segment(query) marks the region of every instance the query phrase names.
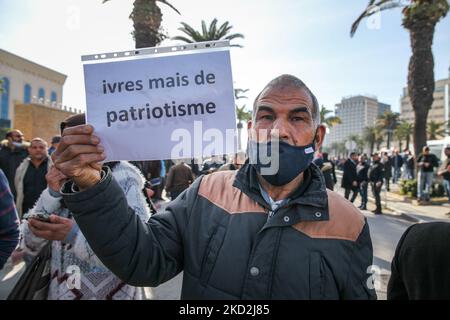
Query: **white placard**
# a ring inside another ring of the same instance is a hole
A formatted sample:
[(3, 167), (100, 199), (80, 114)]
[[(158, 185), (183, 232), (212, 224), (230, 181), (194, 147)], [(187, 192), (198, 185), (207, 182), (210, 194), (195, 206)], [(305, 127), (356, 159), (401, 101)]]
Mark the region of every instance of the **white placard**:
[(180, 54), (150, 55), (136, 59), (136, 57), (84, 64), (84, 69), (87, 109), (87, 122), (94, 126), (96, 135), (100, 137), (108, 161), (117, 160), (152, 160), (186, 158), (235, 153), (236, 147), (236, 121), (234, 95), (229, 50), (221, 48), (187, 52)]

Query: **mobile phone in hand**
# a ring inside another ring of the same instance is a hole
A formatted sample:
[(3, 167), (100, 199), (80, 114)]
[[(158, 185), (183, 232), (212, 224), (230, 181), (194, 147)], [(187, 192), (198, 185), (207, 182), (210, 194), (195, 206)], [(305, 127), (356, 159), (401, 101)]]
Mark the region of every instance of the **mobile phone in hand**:
[(50, 223), (50, 215), (46, 213), (38, 212), (40, 213), (36, 213), (29, 215), (28, 215), (24, 218), (27, 219), (27, 220), (31, 218), (44, 222)]

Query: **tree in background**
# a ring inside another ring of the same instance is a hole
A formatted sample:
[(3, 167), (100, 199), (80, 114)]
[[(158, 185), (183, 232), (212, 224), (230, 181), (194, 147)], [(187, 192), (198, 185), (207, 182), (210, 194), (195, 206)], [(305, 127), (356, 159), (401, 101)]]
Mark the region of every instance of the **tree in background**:
[(399, 113), (397, 113), (389, 111), (385, 111), (382, 115), (378, 116), (377, 123), (378, 126), (386, 132), (387, 132), (387, 149), (390, 149), (390, 145), (392, 140), (393, 133), (397, 126), (399, 121)]
[[(233, 28), (228, 21), (224, 22), (221, 26), (217, 27), (218, 20), (216, 18), (211, 21), (208, 28), (204, 20), (201, 21), (202, 28), (201, 32), (196, 30), (188, 24), (184, 22), (181, 22), (182, 27), (177, 29), (186, 35), (173, 37), (172, 39), (182, 41), (188, 43), (200, 42), (220, 40), (228, 40), (230, 41), (235, 39), (244, 38), (244, 35), (240, 33), (230, 33), (231, 29)], [(242, 45), (236, 44), (232, 44), (231, 47), (242, 47)]]
[(332, 113), (332, 111), (327, 109), (322, 105), (320, 109), (320, 120), (321, 124), (325, 124), (326, 126), (330, 128), (337, 124), (341, 124), (342, 122), (340, 118), (336, 116), (328, 116), (328, 114)]
[[(163, 3), (171, 8), (180, 15), (180, 12), (166, 0), (135, 0), (133, 3), (133, 9), (129, 17), (133, 22), (134, 31), (132, 33), (135, 43), (135, 48), (155, 47), (168, 37), (165, 35), (161, 26), (162, 18), (162, 14), (157, 2)], [(112, 0), (103, 0), (103, 3), (105, 3)]]
[(236, 115), (238, 123), (237, 122), (238, 136), (238, 151), (242, 151), (242, 131), (244, 122), (251, 120), (252, 115), (252, 111), (246, 110), (246, 105), (238, 106), (237, 101), (241, 99), (246, 99), (248, 98), (244, 94), (250, 90), (248, 89), (236, 89), (234, 90), (236, 105)]
[(439, 136), (440, 138), (444, 137), (445, 133), (445, 127), (444, 129), (445, 122), (436, 122), (432, 120), (428, 122), (427, 127), (428, 139), (431, 140), (437, 140)]
[(435, 84), (434, 77), (434, 60), (432, 49), (435, 27), (438, 22), (447, 15), (449, 8), (448, 0), (370, 0), (366, 8), (352, 25), (350, 35), (354, 35), (360, 23), (363, 19), (372, 15), (388, 9), (401, 7), (403, 15), (402, 25), (409, 31), (412, 54), (409, 62), (408, 75), (408, 92), (415, 116), (414, 129), (413, 133), (415, 154), (420, 154), (422, 147), (426, 145), (427, 135), (427, 120), (428, 114), (433, 102), (433, 96)]
[(394, 134), (399, 142), (399, 148), (400, 152), (403, 148), (402, 149), (402, 144), (405, 139), (406, 143), (406, 148), (409, 149), (411, 135), (413, 134), (413, 124), (403, 120), (398, 125), (394, 133)]

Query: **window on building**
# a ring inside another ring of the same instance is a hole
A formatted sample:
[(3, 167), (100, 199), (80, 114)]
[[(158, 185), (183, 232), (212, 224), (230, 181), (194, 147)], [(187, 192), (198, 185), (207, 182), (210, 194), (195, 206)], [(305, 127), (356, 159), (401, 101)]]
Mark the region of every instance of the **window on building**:
[(10, 83), (9, 79), (5, 77), (1, 78), (2, 82), (1, 84), (2, 90), (1, 96), (0, 111), (0, 118), (3, 119), (8, 119), (9, 111), (9, 101)]
[(29, 84), (25, 84), (24, 89), (24, 99), (23, 99), (25, 104), (27, 104), (31, 103), (31, 96), (32, 90), (30, 85)]
[(45, 90), (43, 88), (39, 88), (38, 94), (38, 98), (41, 99), (45, 100)]
[(57, 102), (57, 93), (54, 91), (52, 91), (51, 94), (51, 102)]

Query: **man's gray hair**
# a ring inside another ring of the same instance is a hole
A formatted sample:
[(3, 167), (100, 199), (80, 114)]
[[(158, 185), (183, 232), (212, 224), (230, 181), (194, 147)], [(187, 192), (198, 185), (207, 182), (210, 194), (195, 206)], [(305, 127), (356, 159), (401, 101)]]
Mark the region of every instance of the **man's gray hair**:
[(255, 99), (253, 107), (253, 117), (255, 116), (257, 109), (257, 102), (260, 96), (266, 89), (277, 88), (284, 88), (289, 87), (296, 88), (300, 90), (306, 90), (311, 97), (313, 103), (313, 107), (311, 111), (312, 113), (312, 119), (315, 126), (320, 125), (320, 114), (318, 100), (312, 92), (306, 85), (303, 81), (296, 77), (292, 75), (288, 74), (284, 74), (270, 81), (258, 95)]

